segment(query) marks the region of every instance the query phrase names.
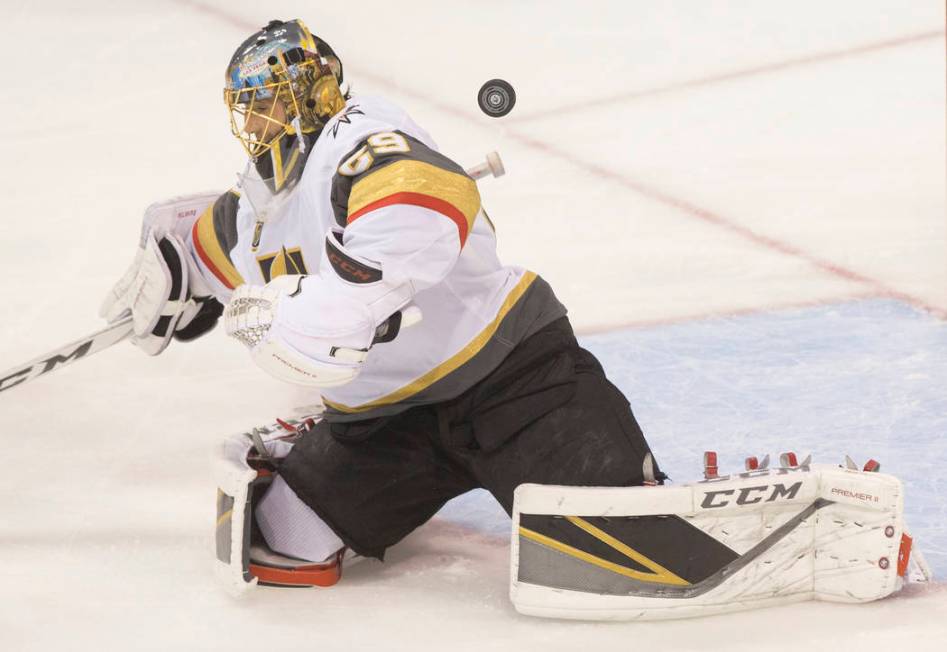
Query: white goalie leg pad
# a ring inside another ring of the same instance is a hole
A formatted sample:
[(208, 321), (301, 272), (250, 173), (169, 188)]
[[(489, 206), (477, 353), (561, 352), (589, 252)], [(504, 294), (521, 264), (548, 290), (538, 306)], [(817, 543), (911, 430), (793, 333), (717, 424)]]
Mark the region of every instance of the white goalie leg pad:
[(250, 485), (258, 476), (258, 472), (247, 464), (247, 456), (252, 446), (252, 440), (242, 435), (222, 440), (213, 453), (213, 475), (218, 487), (217, 500), (217, 515), (215, 541), (216, 545), (215, 573), (229, 593), (237, 597), (256, 584), (258, 580), (249, 573), (250, 524), (247, 520), (250, 516)]
[(215, 570), (218, 577), (231, 594), (239, 595), (256, 584), (258, 579), (250, 572), (251, 502), (254, 487), (269, 479), (270, 471), (253, 469), (248, 460), (256, 438), (258, 446), (262, 445), (273, 459), (283, 458), (292, 449), (292, 443), (283, 438), (293, 433), (276, 423), (269, 426), (254, 429), (250, 432), (228, 437), (219, 443), (212, 454), (212, 472), (218, 488), (215, 542), (216, 551)]
[(900, 589), (906, 561), (903, 545), (903, 486), (891, 475), (820, 465), (761, 470), (682, 486), (610, 488), (521, 485), (515, 492), (512, 545), (511, 599), (520, 613), (549, 617), (596, 620), (623, 620), (684, 618), (812, 599), (840, 602), (864, 602), (879, 599)]

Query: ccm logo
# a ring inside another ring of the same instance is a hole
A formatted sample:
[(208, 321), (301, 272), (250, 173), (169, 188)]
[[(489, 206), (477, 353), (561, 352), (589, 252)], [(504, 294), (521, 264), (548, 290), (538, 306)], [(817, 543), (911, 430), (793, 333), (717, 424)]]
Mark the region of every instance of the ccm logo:
[(41, 361), (30, 367), (25, 368), (0, 379), (0, 392), (7, 390), (21, 383), (51, 371), (58, 366), (80, 359), (89, 352), (95, 340), (88, 340), (80, 345), (71, 353), (64, 355), (56, 354), (49, 358)]
[[(791, 499), (795, 497), (802, 485), (802, 481), (792, 484), (788, 488), (782, 484), (745, 487), (738, 491), (734, 489), (706, 492), (701, 504), (701, 508), (719, 508), (724, 507), (734, 502), (738, 505), (756, 504), (763, 501), (771, 502), (781, 498)], [(729, 498), (737, 493), (735, 501)]]
[(355, 282), (361, 282), (366, 283), (378, 280), (378, 273), (373, 270), (369, 271), (364, 267), (354, 264), (336, 253), (330, 250), (328, 256), (331, 264), (343, 277)]

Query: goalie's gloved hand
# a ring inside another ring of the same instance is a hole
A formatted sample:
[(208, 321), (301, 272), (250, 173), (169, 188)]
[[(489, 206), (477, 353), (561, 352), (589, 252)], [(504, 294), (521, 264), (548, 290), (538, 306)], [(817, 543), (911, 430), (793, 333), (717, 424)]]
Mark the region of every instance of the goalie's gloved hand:
[(111, 323), (128, 316), (132, 316), (133, 332), (132, 342), (150, 355), (157, 355), (165, 349), (176, 331), (181, 331), (181, 339), (188, 341), (210, 330), (219, 316), (222, 306), (210, 297), (192, 297), (189, 290), (186, 247), (178, 236), (170, 233), (159, 238), (154, 230), (149, 230), (144, 236), (133, 263), (107, 296), (100, 309), (100, 315)]
[(224, 309), (222, 304), (213, 297), (207, 296), (203, 297), (191, 297), (191, 301), (197, 304), (198, 310), (194, 317), (185, 324), (183, 317), (174, 332), (174, 338), (180, 341), (189, 342), (205, 334), (214, 328), (222, 314)]
[(280, 318), (280, 302), (300, 294), (305, 276), (283, 275), (264, 286), (242, 285), (235, 290), (224, 312), (224, 322), (227, 333), (247, 346), (255, 363), (273, 376), (288, 382), (310, 386), (331, 387), (348, 383), (357, 376), (370, 348), (375, 332), (375, 326), (364, 306), (355, 302), (345, 307), (339, 303), (322, 307), (338, 314), (341, 318), (337, 336), (328, 338), (308, 335), (290, 320)]
[[(343, 294), (323, 292), (325, 282), (317, 276), (283, 275), (264, 286), (242, 285), (235, 290), (224, 312), (224, 322), (227, 333), (247, 346), (255, 363), (276, 378), (292, 383), (320, 387), (332, 387), (346, 384), (356, 378), (373, 344), (392, 341), (401, 329), (421, 320), (420, 310), (412, 306), (396, 312), (377, 324), (369, 307), (357, 300)], [(328, 326), (305, 319), (312, 315), (330, 316)], [(302, 299), (306, 303), (298, 305), (292, 303)]]

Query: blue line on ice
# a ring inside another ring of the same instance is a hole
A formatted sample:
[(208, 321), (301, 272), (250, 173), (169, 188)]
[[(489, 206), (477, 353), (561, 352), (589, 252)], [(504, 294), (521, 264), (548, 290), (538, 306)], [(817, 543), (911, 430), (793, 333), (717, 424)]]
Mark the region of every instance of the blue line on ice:
[[(883, 470), (901, 477), (906, 486), (906, 518), (909, 529), (939, 578), (947, 574), (947, 532), (944, 472), (947, 468), (947, 324), (898, 301), (878, 299), (641, 329), (633, 329), (581, 338), (581, 343), (600, 358), (611, 380), (626, 393), (663, 469), (679, 482), (697, 479), (701, 469), (701, 452), (717, 449), (722, 472), (741, 470), (743, 457), (792, 450), (825, 463), (841, 462), (846, 453), (860, 464), (872, 457), (880, 462)], [(507, 536), (509, 527), (505, 515), (486, 493), (477, 491), (450, 502), (439, 517), (476, 528), (479, 532)]]

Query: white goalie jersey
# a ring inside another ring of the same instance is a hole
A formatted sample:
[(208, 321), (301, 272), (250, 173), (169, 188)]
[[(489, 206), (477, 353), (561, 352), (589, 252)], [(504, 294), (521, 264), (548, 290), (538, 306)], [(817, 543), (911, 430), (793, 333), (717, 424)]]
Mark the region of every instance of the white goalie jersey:
[(432, 140), (403, 110), (380, 98), (361, 97), (348, 100), (345, 109), (328, 122), (308, 157), (299, 183), (275, 214), (261, 224), (250, 202), (236, 190), (223, 194), (196, 219), (187, 241), (196, 267), (219, 301), (226, 302), (234, 288), (242, 284), (264, 285), (282, 274), (332, 274), (353, 286), (381, 282), (381, 269), (386, 283), (410, 287), (411, 301), (424, 315), (419, 325), (401, 331), (393, 341), (374, 345), (355, 382), (321, 391), (330, 419), (358, 419), (395, 413), (414, 405), (451, 399), (491, 372), (517, 343), (566, 313), (546, 283), (533, 272), (502, 264), (497, 257), (495, 231), (482, 209), (475, 182), (458, 165), (440, 153)]

